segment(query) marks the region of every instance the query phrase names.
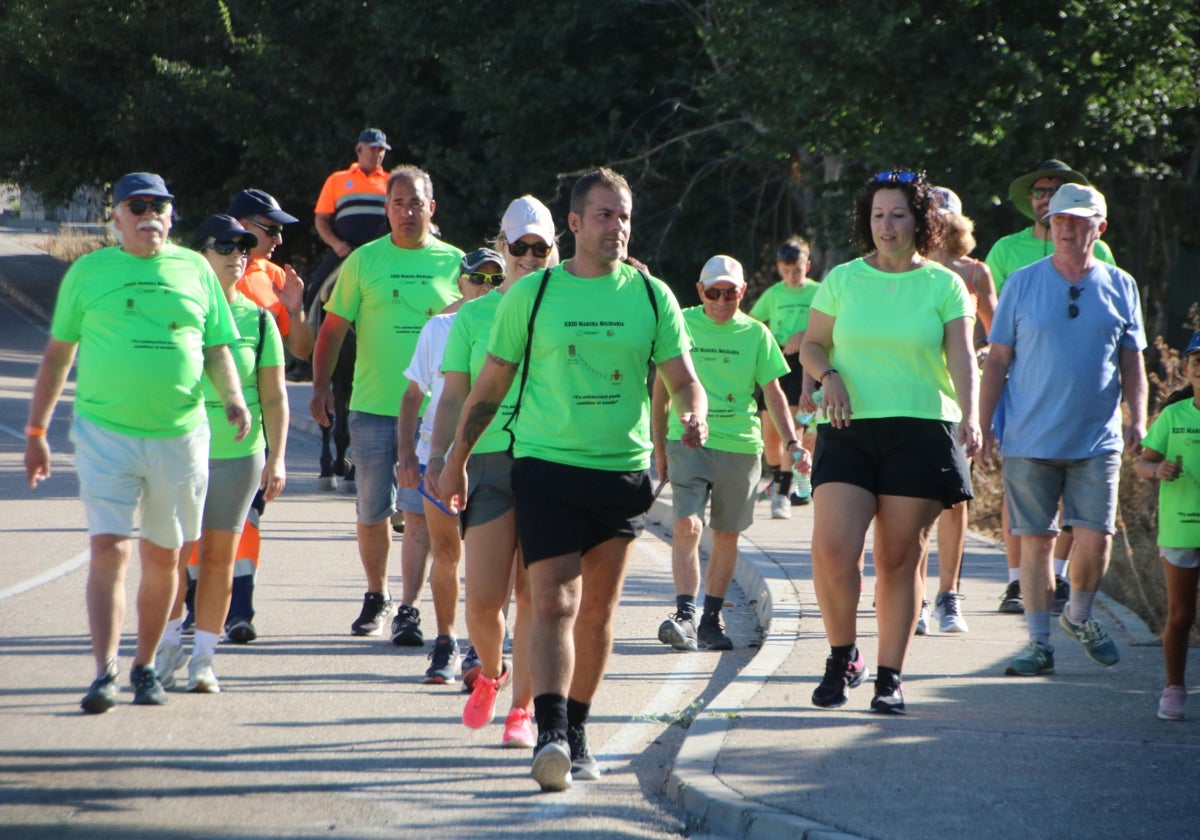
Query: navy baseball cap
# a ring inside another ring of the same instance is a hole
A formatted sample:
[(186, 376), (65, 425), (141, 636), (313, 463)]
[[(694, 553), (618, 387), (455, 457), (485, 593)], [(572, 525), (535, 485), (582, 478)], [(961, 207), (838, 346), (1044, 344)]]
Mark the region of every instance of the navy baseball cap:
[(207, 217), (197, 228), (193, 238), (194, 245), (198, 249), (204, 245), (210, 236), (217, 241), (232, 241), (236, 243), (246, 242), (251, 247), (257, 246), (258, 240), (256, 235), (242, 227), (235, 218), (229, 215), (218, 214)]
[(380, 147), (390, 151), (391, 147), (387, 142), (386, 136), (383, 131), (375, 128), (370, 128), (363, 131), (359, 136), (358, 143), (374, 147)]
[(1196, 331), (1192, 336), (1185, 350), (1183, 351), (1182, 356), (1186, 358), (1189, 355), (1196, 352), (1200, 352), (1200, 331)]
[(112, 193), (114, 204), (118, 204), (134, 196), (144, 196), (171, 199), (175, 197), (167, 190), (164, 180), (158, 174), (143, 172), (134, 172), (122, 176), (114, 186)]
[(475, 271), (488, 262), (492, 262), (496, 264), (503, 270), (505, 266), (503, 257), (494, 250), (487, 248), (481, 248), (465, 254), (460, 263), (460, 274), (468, 274)]
[(283, 211), (275, 198), (263, 190), (255, 189), (247, 189), (240, 192), (233, 197), (227, 210), (228, 215), (237, 218), (247, 218), (253, 216), (260, 216), (279, 224), (290, 224), (299, 221), (297, 218)]

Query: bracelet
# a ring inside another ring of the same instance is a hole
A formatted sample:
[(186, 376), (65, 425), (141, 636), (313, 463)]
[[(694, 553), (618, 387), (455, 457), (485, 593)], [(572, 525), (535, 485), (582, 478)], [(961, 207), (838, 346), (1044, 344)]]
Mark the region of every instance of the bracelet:
[(798, 441), (794, 439), (788, 441), (785, 445), (785, 448), (789, 447), (795, 444), (798, 444)]
[(47, 428), (35, 426), (31, 424), (27, 424), (24, 428), (24, 433), (26, 437), (44, 437), (47, 433)]
[(822, 373), (817, 379), (823, 384), (825, 380), (828, 376), (832, 374), (839, 373), (836, 368), (830, 368)]

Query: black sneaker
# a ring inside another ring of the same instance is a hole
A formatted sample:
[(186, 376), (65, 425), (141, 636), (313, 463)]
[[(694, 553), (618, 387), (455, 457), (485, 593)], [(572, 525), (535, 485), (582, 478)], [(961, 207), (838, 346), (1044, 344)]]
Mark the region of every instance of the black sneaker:
[(875, 688), (875, 695), (871, 701), (870, 708), (872, 712), (883, 714), (902, 715), (906, 714), (905, 704), (902, 692), (902, 682), (898, 676), (893, 676), (884, 685), (877, 680)]
[(392, 610), (392, 602), (381, 593), (367, 592), (364, 597), (363, 607), (359, 617), (351, 624), (351, 634), (357, 636), (379, 636), (382, 632), (382, 627)]
[(1020, 580), (1009, 583), (1002, 598), (998, 611), (1002, 613), (1013, 614), (1024, 614), (1024, 609), (1023, 600), (1020, 587)]
[(847, 702), (846, 689), (858, 686), (870, 674), (860, 649), (854, 661), (838, 659), (831, 655), (827, 657), (825, 673), (819, 686), (814, 690), (811, 698), (814, 705), (824, 708), (839, 708)]
[(451, 635), (439, 635), (436, 639), (432, 650), (428, 657), (432, 662), (425, 675), (425, 684), (435, 684), (440, 685), (451, 684), (455, 683), (455, 673), (458, 667), (460, 658), (457, 640)]
[(567, 736), (571, 759), (571, 777), (577, 780), (594, 781), (599, 779), (599, 770), (597, 762), (590, 752), (586, 732), (584, 725), (568, 727)]
[(1051, 613), (1056, 615), (1062, 613), (1066, 607), (1070, 597), (1070, 583), (1064, 576), (1055, 575), (1055, 586), (1051, 609)]
[(119, 672), (114, 662), (109, 664), (106, 672), (94, 680), (85, 696), (81, 702), (81, 709), (87, 714), (100, 714), (108, 711), (115, 706), (118, 689), (116, 681)]
[(392, 622), (391, 635), (391, 640), (394, 645), (420, 647), (424, 645), (424, 640), (420, 625), (419, 609), (408, 605), (401, 605), (397, 610)]
[(724, 651), (733, 650), (733, 644), (731, 638), (724, 633), (720, 615), (718, 614), (713, 616), (703, 615), (697, 629), (697, 640), (699, 644), (708, 650)]
[(233, 619), (226, 627), (226, 636), (229, 641), (236, 644), (246, 644), (257, 639), (257, 634), (256, 629), (253, 624), (249, 619)]
[(658, 630), (658, 639), (663, 643), (681, 651), (698, 651), (697, 632), (694, 613), (680, 611), (662, 622)]
[(133, 705), (165, 705), (167, 701), (167, 696), (152, 665), (134, 665), (129, 678), (134, 691)]

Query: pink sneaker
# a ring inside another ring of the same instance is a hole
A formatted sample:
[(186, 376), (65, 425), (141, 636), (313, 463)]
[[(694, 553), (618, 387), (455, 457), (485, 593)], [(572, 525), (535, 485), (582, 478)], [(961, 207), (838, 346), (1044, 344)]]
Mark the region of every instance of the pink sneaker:
[(1157, 717), (1163, 720), (1174, 721), (1181, 721), (1186, 719), (1186, 710), (1187, 690), (1185, 686), (1167, 686), (1162, 692), (1160, 699)]
[(462, 714), (462, 719), (465, 725), (473, 729), (479, 729), (490, 723), (494, 715), (494, 709), (497, 693), (508, 682), (510, 672), (506, 665), (501, 676), (495, 679), (489, 677), (481, 672), (476, 678), (472, 692)]
[(536, 740), (533, 732), (531, 715), (526, 709), (517, 707), (511, 710), (506, 718), (502, 741), (502, 745), (507, 748), (522, 748), (531, 749), (535, 746)]

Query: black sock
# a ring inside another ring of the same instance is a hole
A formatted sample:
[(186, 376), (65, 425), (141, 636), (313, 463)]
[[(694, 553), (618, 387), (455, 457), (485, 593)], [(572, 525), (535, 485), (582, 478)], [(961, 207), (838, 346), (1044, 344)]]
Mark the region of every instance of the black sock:
[(776, 484), (776, 493), (780, 495), (788, 495), (790, 491), (793, 476), (793, 472), (779, 472)]
[(564, 740), (568, 726), (567, 698), (561, 695), (553, 694), (544, 694), (534, 697), (534, 710), (540, 736), (549, 733), (553, 733)]
[(836, 660), (841, 660), (848, 663), (853, 661), (857, 658), (856, 645), (852, 643), (851, 645), (835, 646), (831, 646), (831, 655)]
[(590, 703), (584, 703), (567, 697), (566, 708), (567, 723), (568, 727), (578, 727), (584, 725), (588, 717), (590, 710)]
[(690, 616), (695, 614), (696, 600), (695, 595), (685, 594), (679, 594), (676, 596), (677, 604), (677, 611)]
[(703, 612), (705, 617), (715, 617), (719, 615), (724, 604), (724, 598), (705, 594)]
[(876, 683), (877, 688), (890, 688), (897, 686), (901, 683), (900, 671), (884, 666), (877, 666)]
[(768, 467), (772, 472), (772, 482), (777, 484), (779, 481), (782, 474), (780, 467), (777, 465), (768, 465)]

